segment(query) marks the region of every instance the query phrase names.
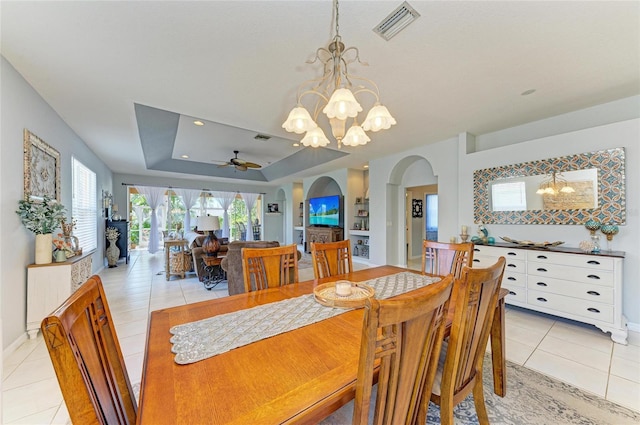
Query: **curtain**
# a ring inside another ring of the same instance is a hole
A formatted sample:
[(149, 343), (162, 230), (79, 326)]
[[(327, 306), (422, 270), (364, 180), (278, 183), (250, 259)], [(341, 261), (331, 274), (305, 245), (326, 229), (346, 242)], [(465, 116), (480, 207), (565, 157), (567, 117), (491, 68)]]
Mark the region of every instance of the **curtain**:
[(158, 235), (159, 233), (157, 211), (158, 207), (162, 204), (164, 195), (167, 189), (160, 187), (136, 186), (137, 191), (144, 196), (147, 203), (151, 209), (151, 225), (148, 250), (149, 253), (153, 254), (159, 250), (158, 245)]
[(190, 211), (196, 203), (199, 197), (201, 192), (200, 190), (186, 189), (174, 189), (175, 193), (179, 196), (186, 209), (184, 220), (184, 232), (187, 232), (191, 230), (191, 216)]
[(260, 195), (259, 193), (242, 193), (241, 195), (246, 204), (247, 210), (247, 223), (248, 221), (246, 241), (253, 241), (253, 224), (251, 218), (251, 212), (254, 206), (256, 201)]
[(212, 194), (221, 206), (224, 211), (223, 220), (223, 231), (222, 236), (225, 237), (230, 238), (230, 226), (229, 219), (228, 210), (236, 196), (236, 193), (230, 192), (212, 192)]

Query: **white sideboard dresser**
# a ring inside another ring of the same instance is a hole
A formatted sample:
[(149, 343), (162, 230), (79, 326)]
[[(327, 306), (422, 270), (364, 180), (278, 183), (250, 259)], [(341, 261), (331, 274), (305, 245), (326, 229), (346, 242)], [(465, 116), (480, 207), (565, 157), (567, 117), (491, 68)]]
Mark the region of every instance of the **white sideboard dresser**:
[(628, 333), (627, 322), (622, 311), (622, 276), (624, 253), (615, 251), (596, 254), (586, 254), (578, 249), (566, 248), (539, 249), (513, 248), (506, 244), (474, 245), (473, 267), (486, 267), (495, 263), (500, 256), (505, 256), (506, 264), (502, 286), (510, 291), (505, 303), (594, 325), (605, 332), (610, 332), (614, 342), (626, 345)]
[(30, 339), (35, 338), (40, 328), (41, 321), (58, 307), (81, 285), (91, 276), (92, 268), (92, 255), (94, 250), (78, 256), (73, 257), (64, 262), (41, 265), (32, 264), (27, 267), (27, 331)]

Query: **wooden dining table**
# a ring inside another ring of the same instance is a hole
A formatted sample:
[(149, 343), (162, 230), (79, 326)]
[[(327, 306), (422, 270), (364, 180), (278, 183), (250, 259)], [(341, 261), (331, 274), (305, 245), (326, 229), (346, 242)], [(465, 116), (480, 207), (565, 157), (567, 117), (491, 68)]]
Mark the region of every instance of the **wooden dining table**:
[[(194, 363), (183, 365), (175, 363), (169, 330), (174, 326), (311, 293), (316, 285), (337, 279), (333, 277), (294, 284), (155, 311), (151, 313), (145, 352), (137, 419), (137, 424), (247, 424), (316, 423), (354, 398), (364, 309), (347, 310), (343, 314), (243, 346)], [(495, 392), (504, 396), (504, 296), (502, 296), (492, 328), (492, 348), (494, 375), (499, 374), (499, 380), (494, 380)], [(339, 277), (356, 282), (360, 282), (411, 270), (390, 266), (382, 266), (353, 272)]]

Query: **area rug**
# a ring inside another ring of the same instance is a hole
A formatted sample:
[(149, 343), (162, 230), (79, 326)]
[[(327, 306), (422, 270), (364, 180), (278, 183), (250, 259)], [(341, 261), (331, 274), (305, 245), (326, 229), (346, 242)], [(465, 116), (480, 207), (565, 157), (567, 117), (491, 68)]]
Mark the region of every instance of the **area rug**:
[[(484, 363), (484, 392), (489, 421), (493, 425), (607, 425), (640, 424), (640, 414), (564, 383), (513, 363), (507, 361), (507, 394), (503, 399), (493, 393), (493, 384), (490, 357)], [(474, 425), (479, 423), (475, 410), (472, 395), (454, 408), (454, 420), (456, 425)], [(352, 407), (351, 403), (322, 422), (323, 425), (341, 425), (351, 423)], [(440, 408), (431, 403), (428, 411), (427, 424), (440, 424)]]

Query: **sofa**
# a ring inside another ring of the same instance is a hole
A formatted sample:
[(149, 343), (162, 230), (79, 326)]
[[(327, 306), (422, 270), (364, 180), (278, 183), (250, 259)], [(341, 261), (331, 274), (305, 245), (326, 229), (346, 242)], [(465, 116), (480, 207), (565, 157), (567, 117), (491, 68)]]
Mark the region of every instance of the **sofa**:
[[(204, 266), (201, 258), (205, 255), (202, 245), (206, 235), (193, 232), (189, 232), (184, 235), (188, 242), (188, 247), (191, 253), (193, 262), (193, 267), (200, 282), (203, 281), (204, 273)], [(222, 257), (226, 256), (228, 248), (228, 238), (218, 238), (220, 245), (220, 249), (218, 252), (218, 257)]]
[[(229, 295), (233, 295), (245, 292), (244, 287), (244, 276), (242, 264), (242, 248), (246, 247), (257, 248), (268, 248), (281, 246), (278, 241), (233, 241), (227, 245), (228, 249), (225, 256), (221, 262), (221, 267), (227, 273), (228, 289)], [(298, 261), (302, 255), (298, 250)]]

